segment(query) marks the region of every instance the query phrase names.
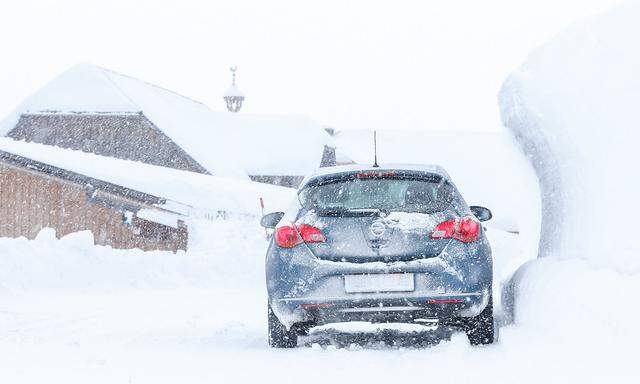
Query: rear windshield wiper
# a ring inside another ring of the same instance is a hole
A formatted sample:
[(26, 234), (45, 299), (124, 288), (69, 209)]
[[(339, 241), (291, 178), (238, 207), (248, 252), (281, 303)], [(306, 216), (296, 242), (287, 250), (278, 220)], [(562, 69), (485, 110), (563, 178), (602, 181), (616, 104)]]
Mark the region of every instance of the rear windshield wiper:
[(321, 209), (317, 211), (320, 216), (337, 216), (335, 217), (344, 216), (355, 216), (353, 217), (361, 216), (366, 217), (371, 216), (375, 216), (379, 215), (382, 211), (376, 208), (354, 208), (350, 209), (342, 208), (331, 208), (327, 209)]

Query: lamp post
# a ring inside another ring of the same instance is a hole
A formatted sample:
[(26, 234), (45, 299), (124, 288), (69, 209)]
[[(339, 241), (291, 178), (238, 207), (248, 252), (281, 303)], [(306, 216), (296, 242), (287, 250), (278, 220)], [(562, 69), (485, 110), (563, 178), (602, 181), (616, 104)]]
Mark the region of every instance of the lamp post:
[(241, 109), (244, 98), (244, 94), (237, 88), (236, 83), (236, 73), (237, 68), (238, 67), (234, 66), (229, 68), (232, 73), (232, 85), (228, 88), (223, 97), (226, 103), (227, 109), (231, 112), (237, 112)]

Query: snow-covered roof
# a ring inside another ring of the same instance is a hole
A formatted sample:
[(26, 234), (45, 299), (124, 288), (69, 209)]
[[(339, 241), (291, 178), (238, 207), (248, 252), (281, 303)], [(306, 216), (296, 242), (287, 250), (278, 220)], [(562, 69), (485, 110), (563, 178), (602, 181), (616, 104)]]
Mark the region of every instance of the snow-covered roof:
[(192, 207), (194, 214), (214, 214), (220, 210), (238, 214), (260, 215), (259, 197), (263, 197), (267, 210), (281, 210), (287, 207), (294, 195), (293, 189), (248, 181), (232, 179), (179, 170), (108, 157), (46, 145), (16, 141), (9, 138), (0, 138), (0, 151), (7, 152), (103, 181), (169, 200), (167, 209), (171, 209), (171, 201)]
[(225, 91), (224, 96), (227, 97), (243, 97), (245, 96), (243, 92), (239, 90), (239, 88), (234, 84), (233, 84)]
[(306, 117), (290, 115), (256, 115), (214, 111), (201, 103), (160, 87), (91, 64), (80, 64), (66, 71), (37, 92), (26, 99), (11, 115), (0, 124), (0, 134), (4, 136), (15, 126), (20, 116), (25, 113), (84, 113), (109, 114), (142, 113), (165, 134), (206, 169), (217, 175), (246, 178), (246, 174), (277, 175), (306, 175), (319, 166), (324, 147), (331, 139), (321, 125)]

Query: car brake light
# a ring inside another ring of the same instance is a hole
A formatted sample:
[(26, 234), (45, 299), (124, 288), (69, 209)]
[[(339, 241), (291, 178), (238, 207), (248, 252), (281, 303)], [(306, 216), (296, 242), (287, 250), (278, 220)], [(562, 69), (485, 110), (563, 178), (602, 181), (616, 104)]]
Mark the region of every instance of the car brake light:
[(369, 172), (359, 173), (355, 176), (359, 179), (369, 179), (384, 178), (393, 177), (397, 174), (396, 173), (392, 171), (387, 171), (389, 172)]
[(320, 229), (307, 224), (302, 224), (298, 228), (302, 238), (305, 243), (322, 243), (326, 241), (326, 237), (325, 236)]
[(441, 223), (435, 228), (431, 235), (431, 238), (436, 239), (452, 238), (455, 232), (456, 222), (455, 220), (450, 220)]
[(480, 224), (472, 218), (469, 217), (459, 220), (457, 230), (455, 234), (454, 233), (454, 238), (460, 241), (467, 243), (475, 241), (478, 239), (480, 231)]
[(293, 225), (283, 226), (276, 229), (276, 242), (280, 247), (287, 248), (292, 248), (302, 243), (321, 243), (326, 241), (326, 238), (320, 229), (307, 224), (302, 224), (297, 228)]
[(292, 225), (290, 226), (283, 226), (276, 229), (276, 242), (280, 247), (287, 248), (292, 248), (302, 243), (303, 241), (297, 229)]
[(466, 217), (458, 220), (450, 220), (439, 224), (434, 230), (431, 235), (431, 239), (441, 239), (452, 238), (465, 243), (469, 243), (475, 241), (479, 238), (480, 228), (480, 224), (471, 217)]

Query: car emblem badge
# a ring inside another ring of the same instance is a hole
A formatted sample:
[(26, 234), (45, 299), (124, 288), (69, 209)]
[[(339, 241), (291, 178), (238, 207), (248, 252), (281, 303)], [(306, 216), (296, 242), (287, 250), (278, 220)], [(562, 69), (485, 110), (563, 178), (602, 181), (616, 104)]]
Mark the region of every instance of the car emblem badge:
[(385, 223), (382, 221), (376, 221), (374, 222), (373, 222), (370, 228), (370, 231), (373, 236), (378, 237), (382, 236), (386, 231), (387, 227)]

